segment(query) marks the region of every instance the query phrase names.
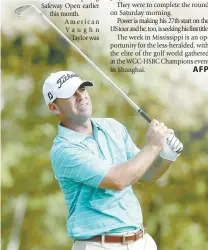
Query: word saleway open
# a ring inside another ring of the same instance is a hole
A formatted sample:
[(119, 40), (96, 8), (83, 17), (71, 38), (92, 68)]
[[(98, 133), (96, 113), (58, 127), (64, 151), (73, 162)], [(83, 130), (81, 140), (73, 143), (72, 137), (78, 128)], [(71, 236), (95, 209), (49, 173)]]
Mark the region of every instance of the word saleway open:
[(73, 4), (69, 3), (61, 4), (52, 3), (48, 2), (50, 3), (43, 3), (41, 4), (41, 8), (55, 8), (61, 10), (64, 8), (71, 9), (69, 10), (84, 8), (89, 9), (94, 8), (92, 9), (99, 8), (99, 4), (94, 3), (86, 4), (81, 4), (83, 5), (77, 4)]

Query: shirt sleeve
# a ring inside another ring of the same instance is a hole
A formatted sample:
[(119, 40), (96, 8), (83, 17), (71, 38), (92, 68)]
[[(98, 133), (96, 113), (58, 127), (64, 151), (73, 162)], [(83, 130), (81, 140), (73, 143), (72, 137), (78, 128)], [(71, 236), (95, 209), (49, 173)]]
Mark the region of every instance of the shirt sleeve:
[(113, 125), (114, 123), (115, 133), (116, 133), (123, 138), (125, 145), (126, 149), (127, 159), (128, 160), (132, 158), (137, 155), (140, 151), (140, 150), (134, 143), (125, 126), (121, 123), (114, 119), (110, 118), (110, 123), (111, 121)]
[(107, 161), (101, 159), (97, 156), (93, 154), (86, 149), (82, 146), (78, 145), (74, 145), (69, 147), (63, 147), (59, 149), (54, 153), (51, 153), (51, 160), (54, 172), (57, 179), (59, 180), (67, 178), (76, 182), (82, 183), (89, 186), (94, 187), (98, 187), (111, 167)]
[(126, 148), (127, 156), (127, 158), (128, 160), (132, 158), (137, 155), (140, 151), (140, 150), (134, 143), (126, 128), (123, 125), (124, 133), (124, 137), (125, 135), (124, 139)]

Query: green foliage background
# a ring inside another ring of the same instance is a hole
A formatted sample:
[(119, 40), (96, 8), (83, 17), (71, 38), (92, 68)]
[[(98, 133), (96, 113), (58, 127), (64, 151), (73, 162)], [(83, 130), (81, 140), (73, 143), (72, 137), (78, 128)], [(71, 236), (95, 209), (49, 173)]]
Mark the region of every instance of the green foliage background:
[[(32, 28), (31, 35), (35, 42), (28, 42), (28, 36), (22, 32), (11, 37), (2, 32), (2, 129), (2, 249), (6, 249), (13, 239), (21, 250), (53, 250), (57, 249), (64, 250), (69, 250), (72, 242), (67, 236), (66, 229), (67, 209), (61, 192), (53, 175), (49, 159), (49, 152), (53, 139), (57, 133), (57, 126), (58, 120), (47, 109), (42, 96), (42, 85), (45, 78), (50, 72), (69, 69), (75, 72), (85, 79), (89, 79), (95, 82), (96, 86), (89, 90), (93, 104), (93, 117), (112, 117), (120, 121), (126, 126), (134, 141), (141, 148), (145, 142), (145, 136), (148, 125), (117, 92), (113, 90), (95, 70), (78, 54), (56, 34), (49, 29), (45, 32)], [(181, 250), (208, 249), (208, 171), (207, 138), (208, 140), (207, 94), (187, 80), (186, 76), (182, 75), (175, 83), (168, 72), (156, 70), (151, 68), (152, 76), (146, 73), (146, 79), (142, 81), (138, 73), (137, 80), (127, 73), (123, 75), (115, 73), (109, 75), (122, 89), (152, 117), (161, 120), (174, 129), (184, 144), (184, 152), (166, 175), (155, 183), (139, 184), (134, 185), (134, 190), (142, 205), (145, 225), (150, 233), (156, 241), (160, 250)], [(96, 63), (99, 67), (108, 72), (109, 60), (108, 55), (102, 54), (102, 41), (94, 45), (87, 42), (82, 43), (82, 48)], [(169, 100), (181, 99), (176, 92), (176, 88), (184, 93), (188, 93), (188, 98), (181, 102), (179, 107), (172, 107)], [(26, 208), (22, 218), (22, 225), (17, 218), (22, 208)], [(187, 109), (186, 101), (191, 103), (193, 97), (193, 105)], [(160, 79), (155, 85), (152, 84), (155, 77)], [(195, 98), (200, 100), (195, 103)], [(167, 98), (163, 98), (166, 92)]]

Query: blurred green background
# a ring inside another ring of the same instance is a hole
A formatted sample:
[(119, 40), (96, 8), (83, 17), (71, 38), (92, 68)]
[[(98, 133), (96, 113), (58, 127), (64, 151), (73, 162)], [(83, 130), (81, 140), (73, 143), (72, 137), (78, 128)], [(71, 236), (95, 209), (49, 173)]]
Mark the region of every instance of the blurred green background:
[[(47, 25), (44, 29), (35, 23), (40, 19), (37, 15), (33, 22), (22, 21), (19, 30), (15, 25), (19, 20), (12, 17), (13, 26), (4, 26), (1, 33), (2, 93), (1, 107), (2, 125), (2, 243), (2, 250), (57, 250), (71, 250), (72, 241), (68, 238), (66, 230), (67, 209), (62, 194), (54, 177), (49, 159), (49, 153), (53, 140), (57, 133), (57, 118), (48, 111), (42, 95), (42, 85), (45, 78), (53, 71), (70, 69), (85, 79), (93, 80), (95, 87), (89, 90), (93, 105), (93, 117), (112, 117), (123, 123), (127, 128), (133, 140), (139, 147), (143, 147), (148, 125), (120, 95), (109, 86), (106, 82), (84, 59)], [(139, 184), (134, 185), (134, 190), (143, 208), (144, 223), (150, 233), (157, 243), (159, 250), (181, 250), (208, 249), (208, 153), (208, 114), (207, 110), (208, 106), (207, 90), (198, 85), (196, 80), (191, 81), (186, 72), (179, 68), (149, 67), (147, 73), (134, 75), (129, 74), (109, 73), (109, 57), (103, 48), (108, 45), (102, 40), (95, 43), (85, 42), (80, 43), (79, 47), (102, 69), (141, 107), (152, 117), (162, 121), (175, 130), (184, 145), (184, 151), (168, 173), (159, 180), (153, 183)], [(207, 72), (204, 76), (204, 86), (207, 81)], [(4, 25), (7, 18), (4, 13)], [(28, 31), (23, 32), (24, 28)]]

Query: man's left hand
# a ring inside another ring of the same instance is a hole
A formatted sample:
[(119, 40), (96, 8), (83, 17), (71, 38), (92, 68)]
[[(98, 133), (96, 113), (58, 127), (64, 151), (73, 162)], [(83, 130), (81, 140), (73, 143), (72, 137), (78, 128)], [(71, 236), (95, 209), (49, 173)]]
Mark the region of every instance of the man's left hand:
[(167, 140), (167, 142), (165, 146), (161, 152), (160, 153), (161, 158), (172, 161), (175, 161), (180, 154), (183, 149), (183, 145), (179, 140), (174, 134), (170, 134), (170, 135)]

